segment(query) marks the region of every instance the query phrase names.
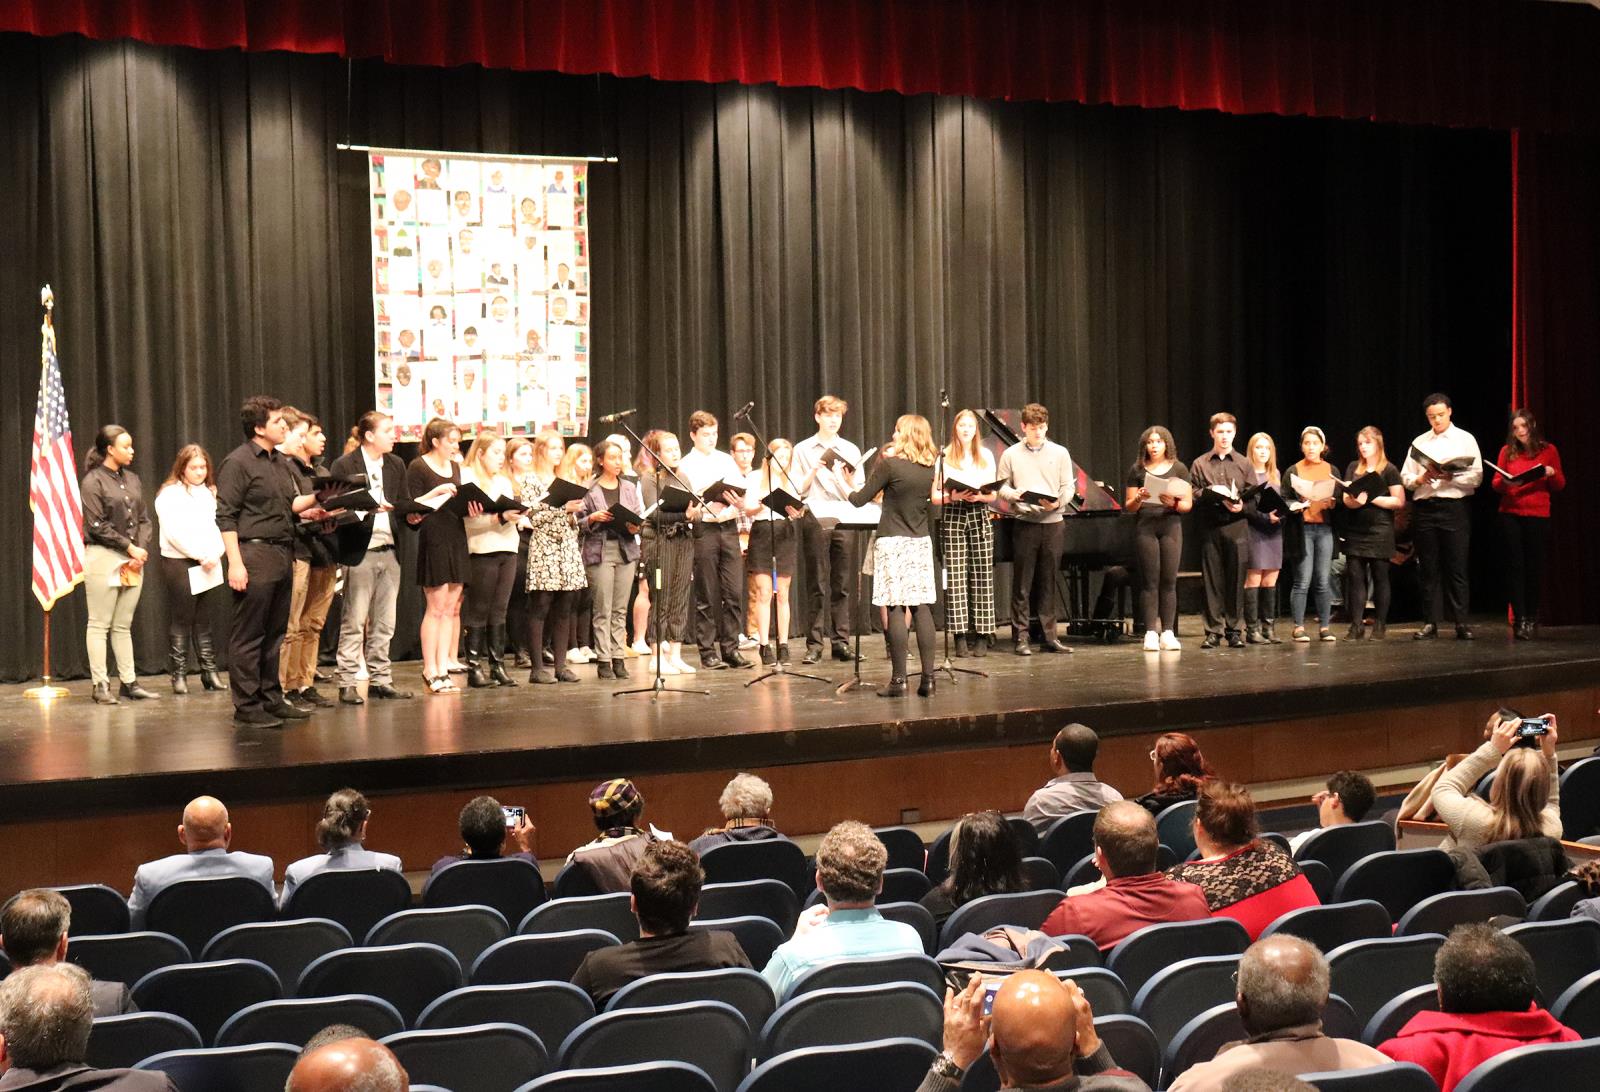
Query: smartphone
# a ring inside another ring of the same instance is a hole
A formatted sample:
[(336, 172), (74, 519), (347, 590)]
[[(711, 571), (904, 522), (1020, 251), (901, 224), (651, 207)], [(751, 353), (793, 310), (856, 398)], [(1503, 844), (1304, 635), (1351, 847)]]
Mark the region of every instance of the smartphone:
[(1520, 718), (1516, 732), (1517, 739), (1527, 739), (1547, 735), (1549, 730), (1549, 721), (1547, 717), (1541, 716), (1530, 718)]
[(502, 806), (507, 829), (515, 829), (522, 825), (525, 815), (525, 808), (518, 806)]
[(986, 1016), (991, 1015), (995, 996), (1003, 983), (1004, 979), (995, 979), (984, 982), (984, 997), (982, 1013)]

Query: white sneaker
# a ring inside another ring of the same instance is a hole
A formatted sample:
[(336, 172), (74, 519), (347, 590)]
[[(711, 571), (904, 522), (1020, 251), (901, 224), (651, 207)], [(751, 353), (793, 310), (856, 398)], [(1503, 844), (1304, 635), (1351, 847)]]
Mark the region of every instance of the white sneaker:
[(1155, 652), (1160, 650), (1160, 646), (1159, 637), (1156, 631), (1146, 631), (1143, 643), (1143, 650), (1147, 652)]
[(696, 668), (683, 659), (681, 652), (676, 652), (670, 662), (672, 666), (679, 674), (693, 674), (697, 672)]
[(637, 640), (631, 647), (632, 654), (636, 656), (642, 656), (653, 655), (653, 651), (649, 645), (643, 640)]
[[(663, 655), (660, 662), (660, 674), (663, 676), (682, 674), (672, 660)], [(647, 661), (650, 673), (654, 673), (656, 661), (653, 657)]]
[(738, 638), (738, 646), (740, 650), (755, 648), (759, 647), (759, 641), (748, 634), (740, 634)]
[(567, 658), (568, 663), (586, 664), (592, 661), (593, 655), (580, 646), (579, 648), (569, 650)]
[(1172, 630), (1166, 630), (1160, 635), (1159, 646), (1162, 651), (1180, 651), (1182, 647), (1180, 642)]

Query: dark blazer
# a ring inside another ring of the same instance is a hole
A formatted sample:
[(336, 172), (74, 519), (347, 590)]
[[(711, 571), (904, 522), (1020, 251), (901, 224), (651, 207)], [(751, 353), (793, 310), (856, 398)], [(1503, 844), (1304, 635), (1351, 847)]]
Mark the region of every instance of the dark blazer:
[(129, 988), (125, 983), (108, 981), (92, 980), (91, 991), (95, 1018), (139, 1012), (138, 1007), (132, 1002)]
[[(383, 489), (385, 497), (395, 510), (389, 514), (391, 529), (396, 532), (410, 527), (404, 515), (417, 510), (407, 491), (405, 467), (400, 458), (391, 452), (383, 457)], [(339, 527), (336, 531), (338, 563), (346, 565), (359, 564), (364, 556), (372, 534), (372, 513), (364, 513), (362, 520)], [(358, 448), (337, 458), (328, 468), (333, 475), (365, 474), (366, 466), (364, 456)]]
[(165, 1073), (124, 1069), (97, 1069), (71, 1063), (42, 1071), (14, 1067), (0, 1077), (0, 1092), (100, 1092), (180, 1092), (172, 1081)]

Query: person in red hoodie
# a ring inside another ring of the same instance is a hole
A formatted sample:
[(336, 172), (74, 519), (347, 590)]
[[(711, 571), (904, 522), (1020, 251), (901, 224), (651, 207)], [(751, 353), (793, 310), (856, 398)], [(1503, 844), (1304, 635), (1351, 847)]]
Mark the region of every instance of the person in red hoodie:
[[(1557, 447), (1543, 439), (1536, 417), (1526, 409), (1514, 410), (1506, 443), (1500, 450), (1491, 487), (1500, 495), (1499, 518), (1514, 631), (1517, 640), (1531, 640), (1535, 636), (1552, 495), (1564, 488), (1566, 482)], [(1512, 479), (1533, 471), (1538, 476), (1517, 485)]]
[(1204, 890), (1193, 884), (1176, 881), (1156, 870), (1159, 846), (1155, 818), (1142, 805), (1131, 801), (1116, 801), (1101, 808), (1093, 827), (1095, 864), (1107, 882), (1101, 889), (1064, 898), (1040, 928), (1051, 936), (1083, 934), (1105, 951), (1141, 927), (1153, 924), (1203, 919), (1211, 915)]
[(1517, 941), (1485, 923), (1457, 925), (1436, 954), (1434, 977), (1441, 1011), (1424, 1011), (1411, 1018), (1395, 1037), (1377, 1046), (1379, 1051), (1395, 1061), (1415, 1063), (1429, 1071), (1442, 1092), (1451, 1092), (1476, 1066), (1505, 1051), (1534, 1044), (1576, 1041), (1583, 1037), (1534, 1004), (1536, 973), (1532, 957)]

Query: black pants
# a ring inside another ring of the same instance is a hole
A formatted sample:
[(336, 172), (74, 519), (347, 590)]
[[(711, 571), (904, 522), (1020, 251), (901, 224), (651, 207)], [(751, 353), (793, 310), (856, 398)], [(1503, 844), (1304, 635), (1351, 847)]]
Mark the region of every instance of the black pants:
[(697, 601), (695, 614), (697, 643), (703, 657), (719, 649), (724, 658), (738, 652), (738, 636), (743, 626), (744, 604), (744, 580), (739, 538), (735, 522), (722, 524), (697, 524), (694, 535), (694, 578)]
[(1182, 523), (1176, 515), (1166, 515), (1158, 518), (1141, 518), (1136, 526), (1136, 543), (1140, 572), (1139, 620), (1148, 632), (1175, 631), (1177, 612), (1177, 580), (1182, 550)]
[(803, 600), (808, 621), (807, 641), (808, 647), (821, 648), (830, 642), (845, 642), (851, 630), (849, 610), (851, 582), (856, 578), (855, 556), (856, 532), (823, 527), (809, 511), (799, 523), (804, 555), (803, 572)]
[(1013, 557), (1011, 610), (1014, 639), (1025, 639), (1029, 631), (1030, 601), (1047, 640), (1055, 639), (1057, 579), (1060, 569), (1065, 527), (1064, 522), (1038, 523), (1016, 520), (1012, 528)]
[(1345, 591), (1346, 609), (1352, 625), (1359, 625), (1362, 621), (1366, 601), (1370, 595), (1374, 605), (1374, 622), (1381, 625), (1386, 623), (1391, 600), (1390, 577), (1390, 562), (1388, 558), (1362, 557), (1346, 554)]
[(542, 666), (540, 659), (548, 631), (554, 660), (554, 670), (559, 671), (566, 667), (566, 660), (571, 629), (571, 613), (580, 593), (575, 591), (535, 590), (527, 593), (527, 608), (526, 635), (527, 647), (534, 658), (533, 666), (537, 669)]
[[(528, 546), (530, 533), (525, 531), (521, 533), (510, 597), (507, 606), (506, 621), (510, 645), (525, 651), (524, 643), (528, 629), (529, 598), (526, 590)], [(509, 648), (497, 652), (510, 652)]]
[(1248, 532), (1248, 525), (1242, 518), (1229, 523), (1201, 528), (1201, 562), (1204, 596), (1204, 624), (1207, 635), (1219, 636), (1240, 631), (1243, 610)]
[(1508, 597), (1516, 621), (1537, 621), (1539, 611), (1549, 519), (1545, 517), (1501, 514), (1499, 518), (1503, 545)]
[(509, 552), (471, 554), (469, 558), (469, 574), (462, 614), (462, 624), (466, 629), (505, 625), (516, 568), (516, 554)]
[(228, 649), (228, 674), (233, 702), (238, 712), (255, 712), (283, 703), (279, 674), (280, 653), (287, 628), (293, 588), (293, 559), (291, 547), (241, 541), (238, 549), (249, 579), (245, 592), (233, 592), (234, 614)]
[(168, 632), (172, 636), (208, 635), (210, 631), (209, 618), (200, 608), (202, 603), (211, 593), (207, 592), (197, 596), (190, 593), (189, 570), (197, 565), (187, 558), (179, 559), (160, 556), (159, 565), (168, 608)]
[(1419, 563), (1425, 606), (1425, 620), (1437, 626), (1444, 624), (1447, 601), (1450, 620), (1457, 625), (1468, 624), (1469, 589), (1468, 576), (1470, 533), (1470, 516), (1465, 499), (1436, 499), (1415, 502), (1413, 521), (1413, 539)]

